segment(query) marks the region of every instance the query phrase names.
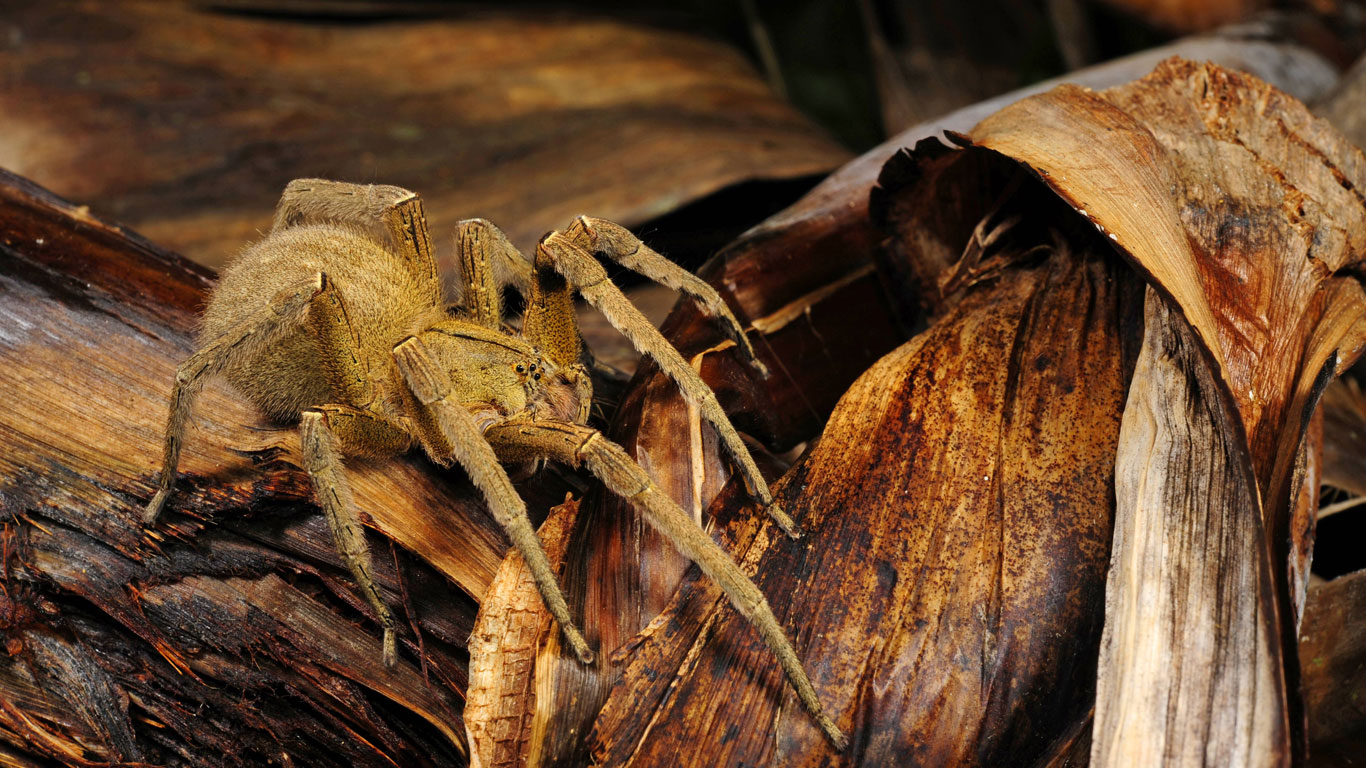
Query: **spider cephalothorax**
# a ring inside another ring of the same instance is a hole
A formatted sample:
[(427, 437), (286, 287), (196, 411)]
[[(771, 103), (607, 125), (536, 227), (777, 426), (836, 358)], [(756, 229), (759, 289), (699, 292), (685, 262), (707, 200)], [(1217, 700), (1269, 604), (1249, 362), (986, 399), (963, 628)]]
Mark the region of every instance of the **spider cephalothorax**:
[[(289, 183), (280, 201), (272, 230), (225, 269), (205, 311), (200, 347), (177, 369), (158, 490), (146, 509), (146, 523), (154, 524), (173, 486), (183, 435), (195, 396), (208, 376), (221, 373), (274, 418), (299, 423), (304, 464), (342, 555), (383, 628), (383, 659), (397, 663), (394, 620), (371, 576), (371, 559), (340, 460), (346, 454), (390, 456), (419, 445), (436, 463), (462, 465), (528, 564), (547, 606), (579, 659), (589, 663), (594, 655), (571, 619), (562, 592), (502, 463), (552, 460), (586, 468), (614, 492), (628, 498), (723, 590), (766, 640), (807, 708), (830, 739), (842, 747), (845, 738), (823, 711), (800, 662), (762, 594), (737, 566), (624, 450), (587, 425), (593, 390), (574, 316), (573, 295), (578, 292), (667, 373), (717, 432), (751, 491), (788, 535), (797, 535), (708, 386), (611, 282), (593, 254), (598, 254), (692, 296), (722, 326), (755, 368), (763, 370), (737, 320), (709, 285), (660, 256), (619, 225), (585, 217), (543, 238), (531, 263), (491, 223), (468, 219), (456, 231), (463, 289), (460, 304), (446, 306), (418, 196), (401, 188), (304, 179)], [(528, 302), (519, 335), (503, 323), (502, 288), (494, 267), (504, 270)]]

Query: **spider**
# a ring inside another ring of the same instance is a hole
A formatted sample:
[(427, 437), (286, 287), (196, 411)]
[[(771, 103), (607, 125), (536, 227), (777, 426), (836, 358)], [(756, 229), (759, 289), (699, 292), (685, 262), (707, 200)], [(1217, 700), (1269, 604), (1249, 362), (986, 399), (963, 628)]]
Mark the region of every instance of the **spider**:
[[(481, 218), (464, 221), (455, 230), (464, 288), (459, 304), (446, 305), (419, 196), (400, 187), (302, 179), (286, 185), (270, 231), (226, 268), (205, 309), (198, 349), (178, 367), (170, 404), (158, 489), (145, 510), (144, 524), (154, 525), (174, 485), (184, 432), (197, 394), (208, 376), (223, 375), (271, 417), (299, 425), (304, 465), (344, 561), (383, 629), (382, 656), (388, 667), (397, 662), (394, 619), (371, 575), (371, 559), (342, 463), (343, 455), (393, 456), (419, 445), (436, 464), (462, 466), (524, 558), (547, 606), (580, 662), (592, 663), (594, 654), (574, 624), (559, 585), (503, 464), (553, 460), (589, 469), (609, 490), (631, 501), (684, 554), (718, 584), (771, 648), (805, 707), (829, 739), (841, 749), (846, 739), (823, 710), (803, 667), (762, 593), (734, 562), (621, 448), (587, 425), (593, 390), (573, 310), (576, 291), (659, 365), (714, 428), (753, 494), (788, 536), (800, 535), (790, 518), (782, 511), (710, 388), (608, 278), (595, 253), (693, 297), (722, 327), (756, 369), (767, 375), (734, 315), (708, 284), (659, 255), (618, 224), (581, 216), (568, 229), (543, 236), (532, 262), (515, 249), (499, 229)], [(527, 299), (520, 334), (504, 327), (500, 268)]]

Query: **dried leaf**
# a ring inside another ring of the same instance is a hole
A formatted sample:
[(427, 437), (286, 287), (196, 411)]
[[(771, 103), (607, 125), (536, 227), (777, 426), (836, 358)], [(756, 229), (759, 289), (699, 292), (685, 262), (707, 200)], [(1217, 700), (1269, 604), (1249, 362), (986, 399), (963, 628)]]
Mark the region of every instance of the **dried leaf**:
[[(1312, 537), (1313, 507), (1299, 502), (1294, 470), (1315, 404), (1328, 380), (1361, 352), (1366, 321), (1366, 293), (1348, 273), (1366, 254), (1366, 210), (1359, 190), (1366, 182), (1366, 158), (1296, 101), (1245, 75), (1183, 62), (1168, 62), (1143, 81), (1099, 95), (1061, 90), (1004, 109), (973, 132), (975, 141), (1023, 161), (1106, 234), (1181, 306), (1232, 394), (1248, 444), (1272, 566), (1276, 608), (1227, 613), (1233, 606), (1216, 602), (1219, 624), (1231, 637), (1259, 626), (1267, 614), (1278, 617), (1282, 645), (1293, 644), (1305, 582), (1307, 548), (1290, 544)], [(1259, 715), (1215, 731), (1227, 745), (1207, 744), (1206, 755), (1241, 748), (1267, 735), (1267, 720)], [(1217, 571), (1248, 567), (1262, 545), (1246, 544), (1204, 567)], [(1185, 684), (1179, 665), (1148, 657), (1175, 697)], [(1152, 685), (1117, 685), (1111, 689), (1119, 699), (1142, 696)], [(1244, 657), (1243, 684), (1259, 679), (1261, 657)], [(1138, 624), (1115, 632), (1163, 633), (1160, 623), (1137, 617)], [(1289, 721), (1293, 745), (1302, 737), (1299, 709), (1291, 699)], [(1060, 144), (1041, 137), (1041, 127), (1067, 125)], [(1293, 656), (1281, 673), (1292, 690), (1297, 674)], [(1102, 718), (1097, 704), (1098, 733), (1118, 734)], [(1097, 738), (1096, 752), (1125, 760)], [(1113, 162), (1129, 152), (1133, 171)], [(1172, 624), (1194, 633), (1196, 624), (1177, 619)], [(1206, 702), (1213, 688), (1190, 694)], [(1165, 755), (1178, 763), (1198, 755)], [(1257, 696), (1277, 697), (1263, 684)], [(1157, 198), (1160, 204), (1128, 206)]]
[[(920, 319), (914, 302), (896, 302), (907, 293), (894, 284), (892, 305), (883, 303), (888, 285), (872, 270), (871, 255), (882, 236), (868, 218), (868, 193), (886, 159), (902, 146), (944, 128), (965, 129), (1001, 106), (1051, 84), (1040, 84), (912, 129), (844, 167), (791, 208), (750, 231), (702, 271), (738, 312), (764, 335), (755, 344), (774, 375), (761, 382), (729, 354), (722, 335), (688, 302), (682, 302), (664, 326), (665, 334), (696, 363), (740, 428), (774, 449), (784, 452), (819, 434), (825, 415), (855, 376), (902, 340), (895, 321), (911, 327)], [(705, 601), (687, 599), (699, 587), (676, 587), (689, 566), (625, 504), (587, 497), (566, 562), (566, 585), (572, 606), (581, 605), (586, 629), (606, 655), (614, 648), (637, 655), (655, 653), (661, 631), (699, 632), (712, 613)], [(708, 429), (694, 430), (687, 409), (670, 383), (645, 366), (627, 392), (611, 435), (629, 448), (681, 505), (695, 510), (704, 507), (729, 476)], [(546, 695), (533, 715), (546, 735), (546, 763), (575, 764), (587, 759), (583, 741), (620, 671), (616, 665), (592, 669), (552, 661)], [(1329, 89), (1335, 74), (1319, 57), (1300, 48), (1266, 42), (1203, 40), (1179, 43), (1176, 49), (1250, 68), (1310, 97)], [(1102, 84), (1120, 83), (1146, 71), (1169, 52), (1157, 51), (1077, 74), (1083, 81)], [(725, 657), (731, 675), (747, 676), (768, 657)], [(724, 707), (746, 730), (771, 728), (755, 711)], [(1077, 749), (1078, 723), (1060, 740), (1055, 755)], [(724, 535), (727, 541), (746, 542), (750, 536), (738, 521)], [(723, 523), (729, 516), (724, 504), (713, 509)], [(667, 663), (653, 668), (666, 675)]]
[[(1099, 628), (1112, 503), (1109, 469), (1128, 372), (1124, 357), (1126, 316), (1137, 310), (1137, 283), (1106, 260), (1101, 252), (1060, 252), (971, 290), (942, 321), (874, 366), (844, 395), (815, 450), (777, 486), (786, 508), (800, 511), (807, 538), (798, 542), (761, 536), (743, 556), (757, 565), (759, 586), (769, 595), (785, 595), (778, 609), (836, 720), (851, 736), (848, 761), (875, 766), (907, 759), (934, 765), (995, 764), (1009, 756), (1023, 764), (1049, 753), (1052, 735), (1086, 713)], [(606, 764), (653, 764), (674, 753), (686, 764), (825, 764), (830, 748), (787, 692), (751, 629), (708, 586), (683, 604), (632, 658), (596, 726), (597, 757)]]
[(1162, 765), (1268, 766), (1289, 765), (1291, 754), (1282, 651), (1268, 549), (1251, 464), (1232, 399), (1217, 379), (1189, 324), (1153, 289), (1148, 294), (1144, 345), (1125, 408), (1115, 471), (1117, 506), (1093, 733), (1092, 764), (1103, 766)]
[(1303, 692), (1308, 713), (1311, 742), (1310, 764), (1318, 766), (1347, 766), (1358, 760), (1366, 747), (1366, 734), (1361, 727), (1366, 718), (1366, 706), (1360, 694), (1366, 685), (1366, 570), (1358, 572), (1311, 587), (1299, 647), (1300, 656), (1303, 661)]
[(584, 212), (635, 225), (720, 189), (753, 179), (792, 179), (824, 173), (846, 159), (846, 151), (775, 95), (741, 55), (720, 41), (572, 12), (510, 11), (492, 5), (482, 13), (370, 23), (220, 13), (183, 3), (127, 2), (112, 6), (64, 1), (21, 3), (7, 14), (12, 44), (0, 50), (6, 86), (0, 98), (0, 165), (131, 224), (146, 235), (206, 264), (219, 265), (268, 226), (281, 188), (295, 177), (323, 177), (394, 184), (423, 192), (435, 237), (445, 240), (457, 220), (481, 215), (496, 222), (523, 248)]
[[(526, 713), (535, 709), (537, 681), (537, 657), (549, 644), (557, 651), (558, 630), (521, 555), (513, 549), (503, 562), (485, 594), (470, 642), (471, 657), (468, 694), (464, 713), (470, 740), (472, 768), (502, 768), (534, 764), (533, 722)], [(556, 564), (563, 559), (568, 543), (568, 533), (578, 513), (578, 502), (569, 500), (552, 510), (538, 532), (549, 563)]]
[(1347, 492), (1355, 497), (1366, 496), (1366, 397), (1356, 379), (1344, 378), (1329, 385), (1323, 397), (1321, 411), (1324, 416), (1324, 461), (1322, 477), (1323, 484)]

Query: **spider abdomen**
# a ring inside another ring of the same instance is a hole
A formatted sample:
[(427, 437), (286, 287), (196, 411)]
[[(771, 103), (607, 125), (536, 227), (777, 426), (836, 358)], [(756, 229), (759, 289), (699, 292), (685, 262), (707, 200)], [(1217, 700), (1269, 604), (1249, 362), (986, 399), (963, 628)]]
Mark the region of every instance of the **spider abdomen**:
[[(341, 299), (359, 360), (369, 380), (384, 384), (391, 380), (392, 348), (432, 316), (442, 313), (434, 287), (420, 279), (402, 257), (361, 229), (337, 224), (297, 225), (274, 232), (245, 250), (225, 268), (205, 310), (200, 336), (202, 342), (224, 334), (235, 322), (268, 305), (279, 294), (323, 273)], [(240, 362), (224, 372), (227, 379), (274, 419), (295, 422), (304, 408), (340, 401), (357, 407), (368, 404), (350, 402), (333, 390), (315, 334), (307, 323), (291, 327), (276, 338), (259, 340)], [(388, 391), (371, 392), (383, 411)]]

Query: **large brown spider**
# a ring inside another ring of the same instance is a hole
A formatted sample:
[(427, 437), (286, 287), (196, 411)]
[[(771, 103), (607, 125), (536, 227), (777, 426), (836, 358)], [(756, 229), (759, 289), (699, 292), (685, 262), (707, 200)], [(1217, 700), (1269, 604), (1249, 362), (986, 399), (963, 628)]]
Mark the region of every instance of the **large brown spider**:
[[(456, 234), (464, 288), (461, 304), (446, 306), (420, 200), (407, 189), (304, 179), (286, 185), (270, 233), (226, 268), (206, 307), (198, 351), (179, 366), (171, 400), (159, 489), (145, 510), (145, 524), (154, 524), (173, 487), (186, 422), (206, 377), (221, 373), (275, 419), (299, 423), (304, 464), (341, 554), (383, 628), (383, 659), (388, 666), (397, 663), (394, 621), (372, 578), (370, 556), (341, 462), (342, 455), (392, 456), (419, 444), (438, 465), (462, 465), (527, 563), (547, 606), (579, 660), (588, 664), (595, 656), (573, 623), (555, 576), (502, 463), (548, 460), (586, 467), (612, 491), (629, 500), (720, 587), (766, 640), (801, 700), (827, 736), (841, 748), (845, 738), (822, 709), (814, 689), (762, 593), (723, 550), (617, 445), (586, 424), (593, 395), (572, 305), (575, 290), (665, 371), (717, 432), (753, 493), (788, 535), (798, 535), (790, 518), (778, 507), (752, 458), (707, 385), (608, 278), (595, 253), (694, 297), (729, 334), (754, 367), (764, 372), (736, 318), (710, 286), (661, 256), (617, 224), (581, 216), (565, 231), (545, 235), (531, 264), (492, 223), (476, 219), (459, 223)], [(497, 260), (528, 299), (520, 335), (504, 328)]]

